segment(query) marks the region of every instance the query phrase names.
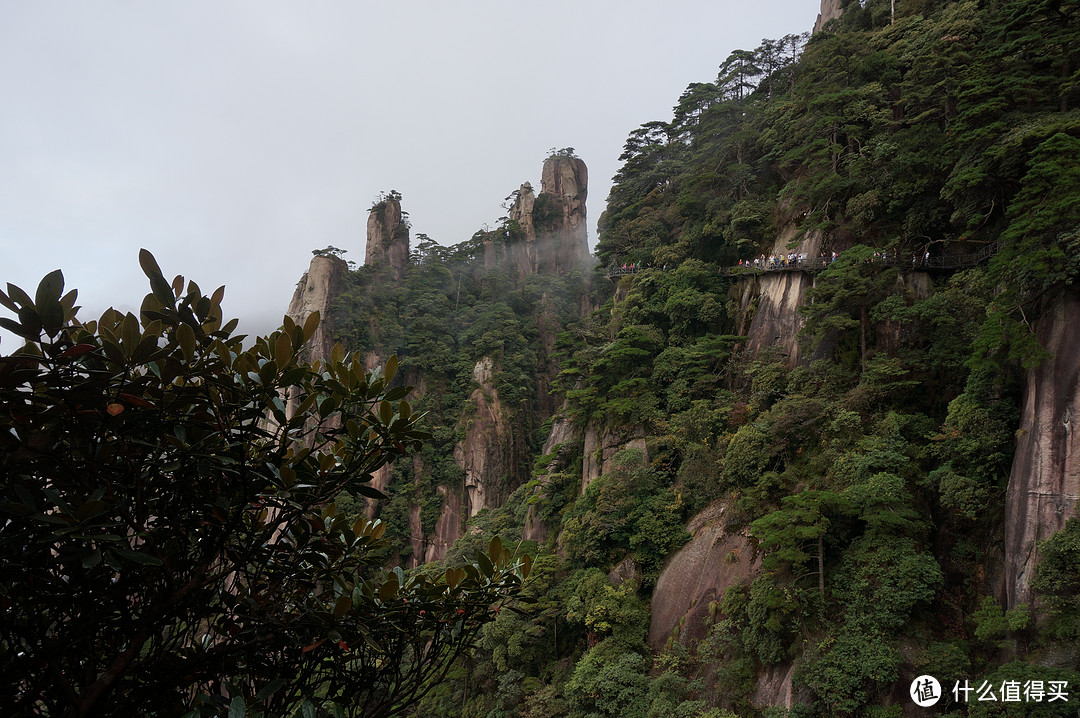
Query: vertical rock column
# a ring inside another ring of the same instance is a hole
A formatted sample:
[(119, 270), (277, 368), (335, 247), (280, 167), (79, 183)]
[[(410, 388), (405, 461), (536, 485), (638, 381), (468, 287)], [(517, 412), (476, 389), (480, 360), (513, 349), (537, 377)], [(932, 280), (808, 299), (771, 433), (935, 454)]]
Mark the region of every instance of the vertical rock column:
[(509, 219), (517, 223), (522, 233), (522, 240), (510, 247), (507, 260), (514, 274), (519, 278), (537, 271), (537, 261), (535, 255), (536, 233), (533, 217), (536, 196), (532, 186), (528, 181), (519, 187), (517, 198), (509, 211)]
[(557, 155), (548, 158), (543, 165), (541, 192), (534, 195), (532, 186), (526, 183), (521, 186), (516, 200), (509, 212), (510, 219), (518, 223), (524, 235), (522, 242), (513, 254), (513, 265), (519, 276), (531, 273), (564, 275), (586, 262), (589, 256), (586, 221), (586, 208), (588, 173), (585, 163), (579, 158)]
[(303, 359), (307, 361), (321, 360), (327, 358), (335, 343), (330, 307), (332, 300), (339, 294), (348, 266), (344, 260), (333, 256), (315, 256), (297, 286), (286, 314), (301, 327), (311, 313), (318, 311), (321, 318), (320, 324), (315, 334), (304, 348)]
[(813, 28), (813, 34), (819, 33), (829, 21), (839, 18), (843, 12), (841, 0), (821, 0), (820, 6), (820, 10)]
[(1032, 596), (1029, 586), (1038, 560), (1038, 543), (1061, 530), (1068, 519), (1077, 515), (1077, 503), (1080, 493), (1080, 435), (1073, 430), (1072, 422), (1080, 419), (1080, 324), (1080, 295), (1069, 288), (1049, 303), (1049, 308), (1038, 321), (1037, 334), (1039, 341), (1052, 355), (1027, 373), (1017, 445), (1007, 491), (1005, 538), (1005, 590), (1007, 603), (1010, 609), (1022, 603), (1031, 604)]
[(400, 202), (395, 195), (379, 201), (370, 211), (367, 226), (367, 239), (364, 266), (375, 268), (377, 275), (398, 282), (403, 278), (409, 262), (409, 227), (403, 220)]
[(555, 156), (547, 159), (543, 165), (541, 197), (546, 199), (545, 216), (537, 217), (534, 207), (534, 221), (537, 225), (539, 262), (538, 272), (550, 274), (566, 274), (578, 267), (588, 259), (588, 252), (585, 202), (587, 197), (588, 174), (585, 163), (577, 158)]

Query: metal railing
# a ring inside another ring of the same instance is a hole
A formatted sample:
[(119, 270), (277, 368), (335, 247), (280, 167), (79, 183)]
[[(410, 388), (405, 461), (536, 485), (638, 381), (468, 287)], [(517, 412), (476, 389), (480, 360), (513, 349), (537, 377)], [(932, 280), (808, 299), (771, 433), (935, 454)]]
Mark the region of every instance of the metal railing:
[[(915, 271), (950, 271), (974, 267), (996, 254), (999, 249), (998, 242), (993, 242), (984, 246), (974, 253), (962, 254), (950, 254), (928, 257), (915, 255), (911, 259), (888, 253), (870, 258), (866, 261), (876, 266), (891, 267)], [(728, 275), (734, 275), (746, 273), (801, 272), (815, 272), (824, 270), (835, 261), (831, 256), (789, 260), (785, 259), (765, 260), (764, 264), (755, 265), (751, 262), (744, 265), (724, 268), (721, 273)]]
[[(909, 259), (887, 253), (871, 258), (867, 262), (877, 266), (892, 267), (915, 271), (948, 271), (971, 268), (985, 261), (998, 252), (1000, 248), (996, 241), (982, 247), (977, 252), (964, 254), (959, 253), (928, 257), (915, 255)], [(824, 270), (836, 260), (830, 256), (791, 260), (778, 258), (772, 261), (764, 260), (764, 264), (747, 263), (743, 265), (721, 268), (720, 273), (726, 275), (737, 275), (749, 273), (802, 272), (816, 272)], [(617, 277), (636, 274), (647, 269), (655, 269), (661, 271), (668, 269), (666, 265), (662, 267), (636, 266), (617, 266), (608, 269), (608, 277)]]
[(646, 269), (650, 269), (653, 267), (632, 267), (628, 266), (626, 267), (614, 267), (609, 269), (608, 274), (609, 277), (614, 277), (635, 274)]

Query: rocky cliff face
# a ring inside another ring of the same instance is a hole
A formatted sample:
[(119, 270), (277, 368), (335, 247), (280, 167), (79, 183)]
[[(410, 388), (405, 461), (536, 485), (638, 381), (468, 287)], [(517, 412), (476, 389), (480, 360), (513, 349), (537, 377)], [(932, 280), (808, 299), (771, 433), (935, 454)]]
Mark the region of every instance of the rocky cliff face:
[(442, 558), (457, 539), (462, 536), (463, 519), (465, 508), (460, 494), (440, 485), (437, 489), (442, 500), (442, 509), (431, 540), (427, 547), (423, 558), (425, 562), (438, 560)]
[(474, 366), (473, 379), (477, 385), (470, 397), (471, 410), (462, 419), (465, 429), (465, 438), (454, 447), (454, 460), (463, 470), (465, 495), (463, 519), (474, 516), (481, 509), (500, 505), (510, 490), (522, 481), (520, 468), (524, 455), (524, 443), (510, 420), (510, 412), (503, 406), (492, 380), (497, 369), (491, 357), (484, 357)]
[(521, 186), (514, 204), (509, 211), (509, 218), (519, 224), (524, 240), (514, 248), (511, 263), (519, 277), (531, 273), (566, 274), (586, 262), (589, 256), (587, 237), (585, 201), (587, 197), (588, 175), (586, 164), (578, 158), (563, 156), (551, 156), (543, 164), (541, 191), (536, 195), (528, 182)]
[(677, 641), (687, 644), (705, 637), (709, 627), (710, 603), (721, 600), (725, 589), (737, 582), (751, 580), (760, 567), (760, 561), (746, 536), (741, 534), (727, 535), (723, 528), (724, 503), (718, 500), (690, 520), (687, 528), (694, 538), (669, 559), (654, 589), (648, 643), (655, 652), (661, 650), (670, 642)]
[[(461, 484), (436, 487), (442, 502), (436, 526), (423, 528), (419, 506), (410, 504), (409, 520), (411, 549), (410, 564), (439, 559), (462, 533), (465, 521), (483, 509), (499, 506), (510, 492), (528, 478), (527, 428), (555, 413), (563, 398), (551, 385), (559, 370), (554, 341), (563, 327), (556, 301), (545, 293), (537, 317), (537, 394), (528, 407), (537, 414), (520, 422), (522, 407), (505, 405), (497, 390), (499, 365), (491, 356), (479, 359), (473, 373), (474, 386), (458, 426), (464, 437), (453, 448), (453, 458), (465, 475)], [(527, 183), (522, 186), (509, 215), (518, 224), (518, 241), (496, 241), (495, 234), (485, 243), (482, 267), (472, 266), (476, 272), (503, 266), (519, 278), (536, 273), (564, 275), (589, 261), (586, 226), (587, 168), (582, 160), (566, 156), (552, 156), (544, 163), (539, 194)], [(409, 227), (396, 192), (392, 192), (374, 205), (368, 216), (365, 263), (376, 279), (368, 290), (375, 299), (381, 287), (403, 280), (409, 267)], [(343, 290), (348, 265), (339, 259), (318, 257), (301, 283), (289, 312), (300, 323), (312, 311), (321, 311), (325, 323), (310, 347), (308, 360), (327, 357), (335, 342), (332, 323), (328, 322), (330, 302)], [(390, 351), (380, 340), (382, 329), (373, 317), (365, 330), (374, 339), (363, 355), (369, 371), (382, 364)], [(374, 474), (371, 486), (382, 491), (402, 491), (402, 473), (387, 465)], [(427, 485), (424, 465), (417, 458), (410, 470), (416, 486)], [(405, 382), (418, 387), (412, 398), (418, 401), (423, 393), (423, 376), (407, 376)], [(367, 502), (367, 515), (372, 518), (379, 512), (379, 502)], [(547, 530), (538, 524), (531, 529), (535, 533)], [(582, 292), (583, 307), (587, 308), (587, 293)], [(613, 453), (610, 446), (601, 455)]]
[(583, 493), (590, 483), (613, 468), (614, 456), (626, 449), (638, 449), (643, 452), (644, 460), (648, 461), (646, 442), (643, 428), (639, 427), (632, 429), (618, 429), (591, 422), (584, 430), (584, 449), (581, 490)]
[(328, 357), (335, 343), (330, 306), (333, 299), (341, 290), (348, 267), (344, 260), (333, 256), (315, 256), (311, 261), (309, 268), (298, 283), (287, 312), (288, 316), (301, 326), (310, 314), (317, 311), (321, 317), (320, 324), (315, 334), (304, 349), (304, 360), (311, 361)]
[[(565, 470), (572, 456), (576, 458), (574, 446), (579, 440), (580, 432), (564, 415), (560, 414), (554, 418), (551, 430), (541, 451), (542, 455), (554, 455), (544, 474), (540, 478), (540, 483), (544, 490), (550, 485), (554, 475)], [(522, 539), (540, 542), (548, 537), (548, 527), (537, 517), (536, 504), (530, 504), (527, 514)]]
[[(748, 336), (746, 350), (751, 357), (756, 358), (768, 347), (774, 347), (788, 358), (789, 365), (799, 362), (801, 349), (798, 334), (804, 323), (797, 309), (805, 302), (806, 292), (813, 285), (813, 276), (804, 272), (780, 272), (755, 275), (737, 282), (739, 317), (737, 332)], [(816, 258), (820, 252), (822, 238), (820, 232), (800, 233), (795, 226), (788, 226), (776, 239), (770, 253), (779, 255), (793, 252)]]
[(1072, 421), (1080, 416), (1080, 295), (1074, 289), (1067, 288), (1051, 300), (1036, 327), (1038, 339), (1051, 356), (1029, 372), (1026, 377), (1018, 439), (1007, 492), (1005, 540), (1005, 597), (1009, 608), (1032, 601), (1029, 585), (1039, 559), (1038, 542), (1061, 530), (1068, 518), (1077, 515), (1077, 503), (1080, 498), (1080, 436), (1072, 431)]
[(829, 21), (839, 18), (842, 14), (842, 0), (821, 0), (820, 6), (820, 10), (813, 28), (813, 34), (819, 33)]
[(403, 218), (399, 199), (394, 195), (379, 202), (370, 210), (367, 226), (367, 239), (364, 266), (375, 268), (376, 272), (394, 281), (400, 281), (409, 265), (409, 229)]

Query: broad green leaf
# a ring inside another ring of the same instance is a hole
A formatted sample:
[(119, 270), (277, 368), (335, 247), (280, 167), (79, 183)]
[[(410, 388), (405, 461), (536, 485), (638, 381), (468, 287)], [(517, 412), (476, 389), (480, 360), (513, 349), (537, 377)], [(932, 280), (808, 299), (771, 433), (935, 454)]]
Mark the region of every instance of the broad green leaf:
[(171, 287), (162, 274), (161, 270), (152, 254), (147, 249), (141, 249), (139, 256), (140, 265), (149, 279), (154, 296), (164, 305), (168, 307), (174, 307), (175, 298)]
[(274, 356), (279, 366), (285, 366), (291, 361), (293, 354), (293, 350), (291, 337), (287, 333), (283, 332), (279, 334), (274, 349)]
[(32, 305), (30, 306), (26, 306), (19, 310), (18, 316), (22, 327), (22, 336), (32, 339), (37, 339), (40, 335), (42, 327), (40, 316)]
[(110, 550), (122, 558), (142, 565), (157, 566), (161, 566), (163, 562), (159, 558), (148, 554), (121, 548), (114, 548)]
[(23, 291), (20, 287), (11, 283), (7, 283), (7, 293), (8, 297), (22, 307), (32, 306), (33, 302), (27, 293)]
[(130, 358), (138, 344), (141, 337), (138, 320), (133, 314), (129, 313), (125, 315), (121, 325), (121, 341), (126, 353)]
[(380, 586), (378, 595), (381, 600), (386, 601), (397, 595), (400, 587), (396, 573), (390, 573), (386, 581)]
[(477, 553), (477, 565), (484, 576), (489, 578), (493, 575), (494, 567), (488, 556), (483, 553)]
[(308, 315), (304, 322), (303, 331), (303, 337), (305, 342), (313, 336), (319, 325), (321, 319), (319, 311), (314, 311)]
[(352, 601), (351, 597), (347, 595), (340, 596), (334, 605), (333, 614), (334, 618), (340, 618), (346, 614), (352, 607)]
[(18, 306), (15, 302), (11, 300), (5, 292), (0, 291), (0, 304), (6, 307), (12, 311), (18, 313)]
[(190, 363), (194, 361), (196, 346), (196, 337), (193, 329), (187, 323), (181, 323), (176, 330), (176, 338), (182, 350), (186, 360)]
[(37, 288), (35, 298), (35, 303), (40, 309), (48, 304), (59, 301), (63, 293), (64, 282), (64, 278), (61, 270), (57, 269), (46, 275), (40, 282)]
[(264, 701), (287, 684), (287, 680), (283, 679), (277, 679), (262, 687), (257, 693), (255, 697), (257, 701)]
[(389, 498), (386, 495), (373, 487), (365, 484), (361, 484), (355, 487), (355, 491), (362, 496), (378, 500), (385, 500)]

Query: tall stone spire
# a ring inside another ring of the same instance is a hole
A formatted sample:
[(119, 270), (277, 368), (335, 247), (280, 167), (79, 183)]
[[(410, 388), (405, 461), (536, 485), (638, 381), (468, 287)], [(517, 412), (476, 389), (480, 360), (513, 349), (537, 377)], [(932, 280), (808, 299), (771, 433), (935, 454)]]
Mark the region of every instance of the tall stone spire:
[(843, 11), (841, 0), (820, 0), (820, 10), (813, 28), (813, 35), (821, 31), (826, 23), (841, 16)]
[(392, 193), (389, 197), (382, 199), (371, 208), (367, 225), (367, 239), (364, 266), (374, 268), (377, 273), (395, 281), (400, 281), (404, 275), (409, 263), (409, 228), (403, 219), (399, 195)]
[(588, 187), (588, 173), (586, 165), (581, 159), (566, 155), (553, 155), (544, 162), (542, 173), (541, 191), (536, 195), (529, 183), (522, 184), (508, 217), (519, 224), (524, 238), (517, 248), (512, 263), (519, 275), (531, 273), (566, 274), (586, 261), (589, 255), (586, 220), (586, 203)]

